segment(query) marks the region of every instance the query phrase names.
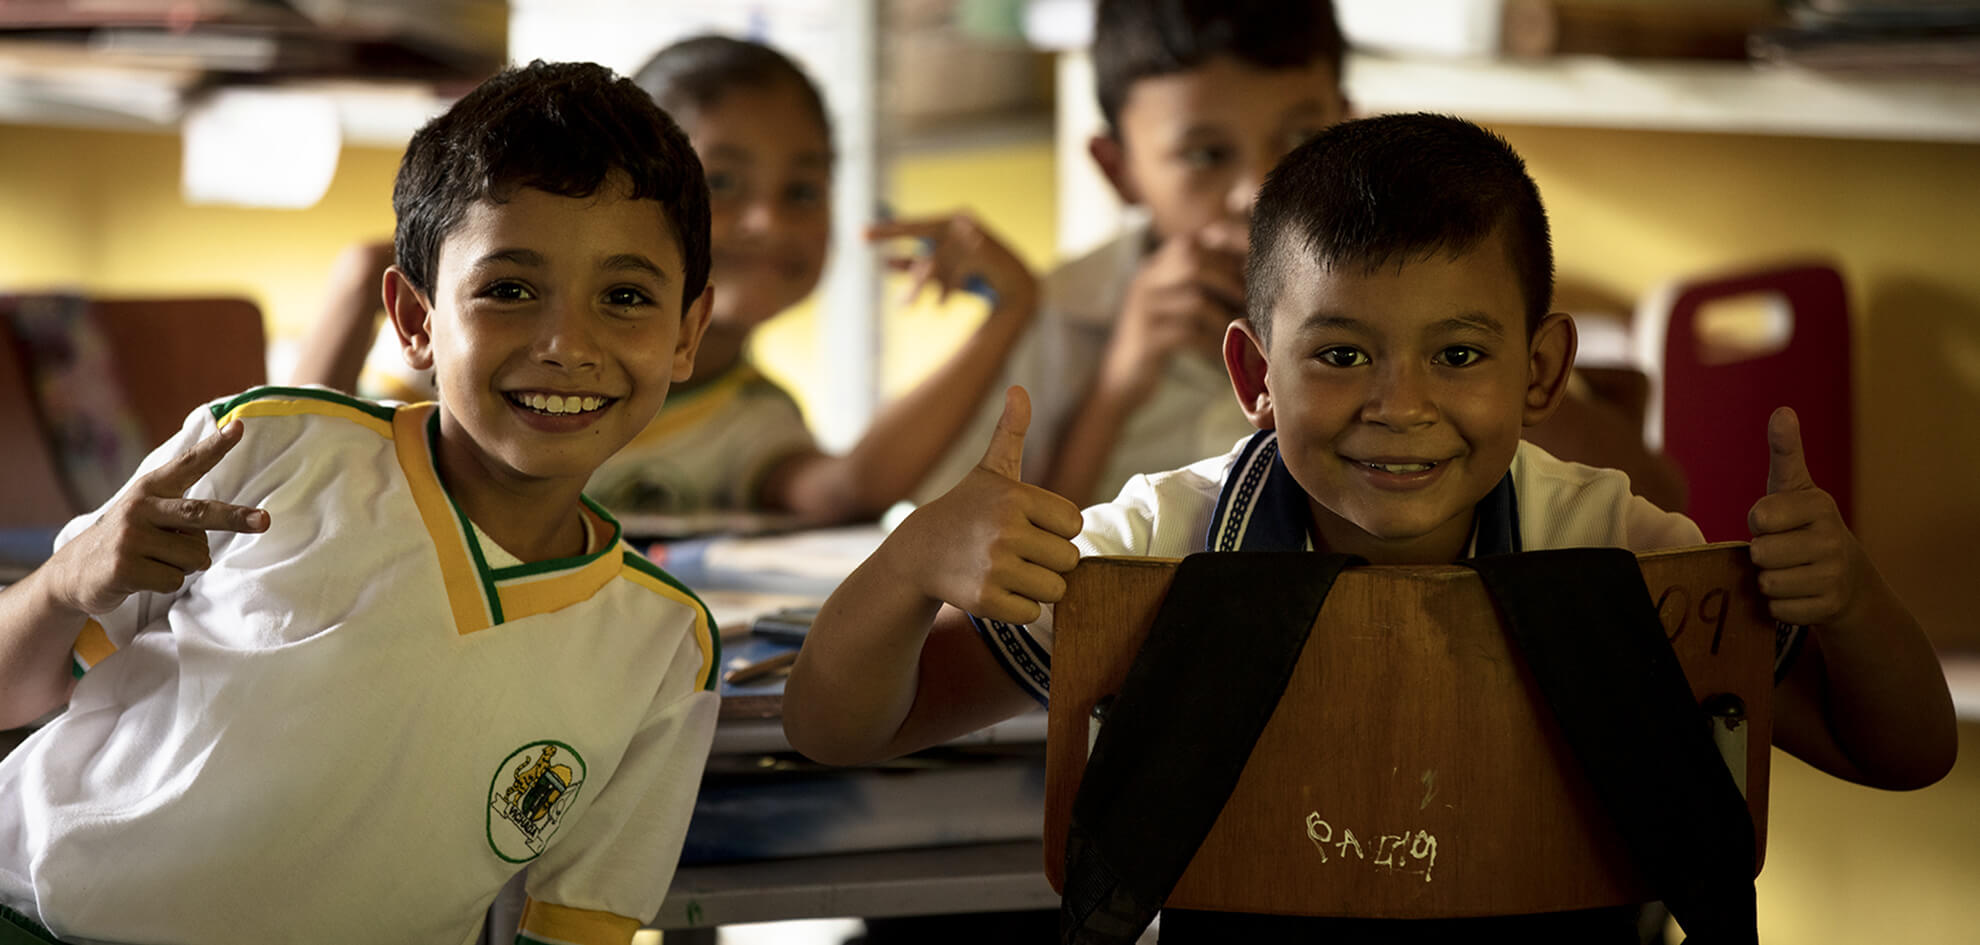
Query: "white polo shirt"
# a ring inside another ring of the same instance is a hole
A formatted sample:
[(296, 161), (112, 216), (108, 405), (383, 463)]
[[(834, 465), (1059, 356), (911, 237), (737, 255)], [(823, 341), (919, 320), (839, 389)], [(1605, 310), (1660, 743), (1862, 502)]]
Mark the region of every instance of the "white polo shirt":
[[(141, 593), (89, 623), (75, 647), (79, 679), (68, 709), (0, 763), (0, 900), (69, 941), (260, 943), (275, 941), (471, 942), (502, 882), (528, 864), (534, 934), (546, 942), (621, 939), (658, 908), (676, 862), (716, 718), (716, 632), (699, 601), (619, 540), (617, 524), (588, 504), (582, 511), (599, 540), (581, 557), (499, 568), (438, 479), (431, 448), (437, 411), (431, 404), (393, 409), (312, 389), (263, 388), (199, 411), (141, 467), (148, 472), (237, 417), (246, 424), (243, 439), (188, 495), (267, 509), (272, 523), (265, 534), (209, 533), (213, 563), (172, 595)], [(66, 543), (95, 520), (92, 512), (62, 530)]]

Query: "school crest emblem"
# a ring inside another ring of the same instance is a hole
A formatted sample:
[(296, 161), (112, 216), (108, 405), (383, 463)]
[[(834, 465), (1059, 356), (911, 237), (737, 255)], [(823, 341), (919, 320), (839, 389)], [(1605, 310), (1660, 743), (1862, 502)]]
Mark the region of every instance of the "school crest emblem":
[(488, 820), (488, 840), (495, 853), (507, 862), (520, 863), (534, 859), (546, 849), (581, 790), (585, 779), (585, 763), (577, 751), (565, 743), (545, 740), (528, 744), (512, 752), (496, 769), (489, 791)]

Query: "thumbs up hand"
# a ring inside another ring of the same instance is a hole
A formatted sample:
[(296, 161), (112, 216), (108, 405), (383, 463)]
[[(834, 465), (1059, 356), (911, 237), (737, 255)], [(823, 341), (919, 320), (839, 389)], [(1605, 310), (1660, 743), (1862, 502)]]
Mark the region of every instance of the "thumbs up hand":
[(1079, 556), (1071, 541), (1083, 525), (1077, 506), (1060, 496), (1020, 481), (1023, 444), (1030, 417), (1029, 397), (1020, 386), (1006, 391), (1005, 408), (981, 462), (954, 489), (908, 516), (889, 541), (908, 541), (915, 568), (911, 577), (927, 597), (948, 603), (977, 616), (1014, 624), (1036, 620), (1044, 604), (1056, 602), (1066, 590), (1063, 575), (1076, 564)]
[(1759, 589), (1769, 600), (1769, 610), (1778, 621), (1803, 625), (1822, 625), (1837, 622), (1858, 602), (1869, 571), (1868, 560), (1853, 534), (1845, 527), (1834, 499), (1815, 484), (1807, 469), (1797, 416), (1791, 408), (1781, 407), (1770, 417), (1767, 432), (1770, 460), (1766, 493), (1749, 511), (1749, 526), (1753, 535), (1749, 553), (1759, 572)]

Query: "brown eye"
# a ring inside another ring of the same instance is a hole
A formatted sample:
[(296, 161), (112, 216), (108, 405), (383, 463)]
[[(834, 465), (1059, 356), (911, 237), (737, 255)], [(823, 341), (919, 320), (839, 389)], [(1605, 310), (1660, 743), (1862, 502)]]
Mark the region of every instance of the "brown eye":
[(527, 286), (519, 282), (504, 280), (493, 283), (484, 290), (482, 294), (487, 297), (505, 301), (520, 301), (532, 299), (534, 295)]
[(1476, 348), (1464, 345), (1458, 345), (1445, 348), (1437, 355), (1437, 361), (1448, 366), (1459, 367), (1469, 366), (1476, 363), (1485, 356), (1483, 352)]
[(647, 294), (640, 290), (629, 287), (618, 287), (608, 291), (606, 295), (607, 304), (619, 307), (631, 307), (651, 304), (652, 300)]
[(1367, 356), (1358, 349), (1346, 346), (1335, 346), (1323, 349), (1316, 353), (1315, 357), (1329, 366), (1340, 368), (1354, 367), (1369, 363)]

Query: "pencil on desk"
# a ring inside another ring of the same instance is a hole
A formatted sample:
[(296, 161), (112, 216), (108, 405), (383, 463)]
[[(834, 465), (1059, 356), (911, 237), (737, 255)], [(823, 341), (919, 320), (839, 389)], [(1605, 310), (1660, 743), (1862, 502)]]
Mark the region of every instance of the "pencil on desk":
[(787, 671), (794, 663), (800, 651), (792, 650), (729, 671), (724, 676), (725, 681), (732, 684), (747, 683), (778, 672)]

